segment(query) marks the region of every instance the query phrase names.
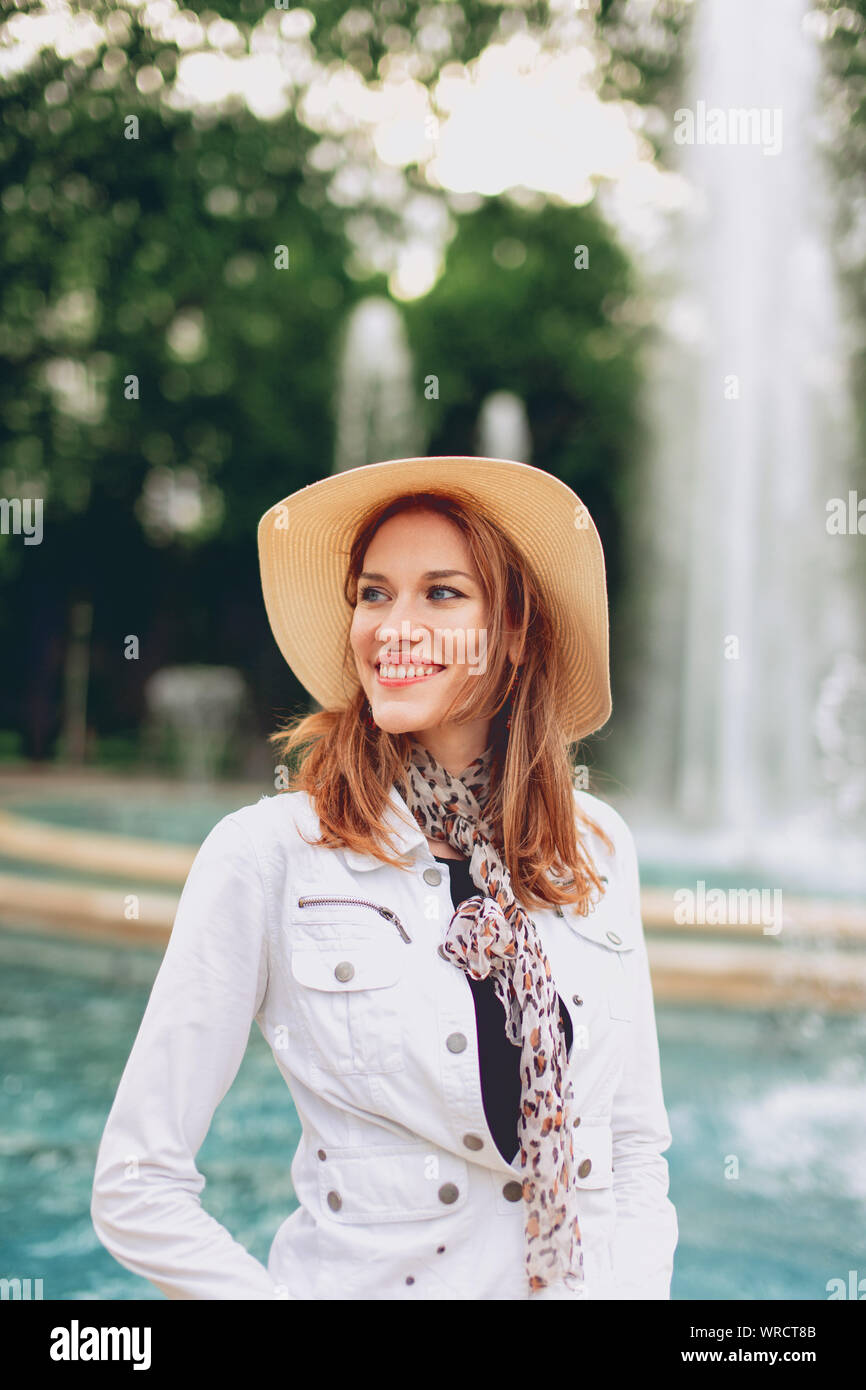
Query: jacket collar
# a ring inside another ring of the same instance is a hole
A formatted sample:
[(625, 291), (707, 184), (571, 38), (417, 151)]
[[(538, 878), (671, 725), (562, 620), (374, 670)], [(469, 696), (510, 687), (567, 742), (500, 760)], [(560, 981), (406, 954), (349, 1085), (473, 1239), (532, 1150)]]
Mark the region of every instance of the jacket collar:
[[(409, 856), (420, 846), (429, 852), (423, 832), (397, 789), (392, 785), (390, 791), (389, 804), (383, 813), (383, 822), (390, 835), (399, 856)], [(355, 870), (366, 870), (382, 867), (382, 861), (373, 855), (345, 848), (343, 854), (349, 866)]]

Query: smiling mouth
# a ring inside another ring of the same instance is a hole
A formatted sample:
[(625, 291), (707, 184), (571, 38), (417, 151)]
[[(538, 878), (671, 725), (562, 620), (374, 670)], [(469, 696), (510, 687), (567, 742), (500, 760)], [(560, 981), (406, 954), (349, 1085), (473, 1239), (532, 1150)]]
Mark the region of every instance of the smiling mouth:
[(412, 685), (431, 678), (440, 673), (446, 667), (432, 663), (420, 665), (408, 665), (381, 663), (376, 662), (375, 668), (379, 682), (388, 686), (403, 686)]

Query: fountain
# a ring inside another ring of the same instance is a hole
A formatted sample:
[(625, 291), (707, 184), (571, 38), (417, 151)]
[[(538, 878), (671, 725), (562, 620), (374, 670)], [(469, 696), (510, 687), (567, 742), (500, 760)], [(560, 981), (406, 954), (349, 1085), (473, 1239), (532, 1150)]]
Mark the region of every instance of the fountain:
[(394, 304), (382, 297), (369, 296), (356, 305), (349, 315), (338, 370), (335, 455), (334, 473), (390, 459), (417, 456), (423, 451), (426, 432), (422, 412), (416, 404), (412, 378), (413, 368), (402, 317)]
[(531, 460), (532, 443), (525, 403), (514, 393), (503, 390), (489, 394), (482, 403), (478, 426), (478, 452), (481, 457), (508, 459), (529, 464)]
[(629, 519), (632, 605), (618, 641), (628, 652), (625, 755), (617, 773), (634, 799), (629, 809), (645, 855), (654, 861), (763, 872), (785, 882), (858, 892), (865, 886), (866, 746), (863, 579), (855, 536), (833, 534), (827, 519), (835, 500), (851, 490), (856, 434), (846, 371), (844, 331), (830, 255), (831, 203), (817, 149), (819, 54), (803, 23), (807, 0), (703, 0), (693, 15), (690, 102), (673, 121), (693, 202), (647, 269), (648, 290), (660, 302), (659, 327), (649, 366), (644, 412), (650, 445)]
[(163, 667), (145, 682), (145, 696), (151, 723), (151, 737), (157, 737), (162, 732), (171, 731), (175, 737), (185, 777), (189, 783), (212, 784), (221, 766), (225, 751), (247, 697), (247, 691), (242, 676), (235, 668), (203, 665)]

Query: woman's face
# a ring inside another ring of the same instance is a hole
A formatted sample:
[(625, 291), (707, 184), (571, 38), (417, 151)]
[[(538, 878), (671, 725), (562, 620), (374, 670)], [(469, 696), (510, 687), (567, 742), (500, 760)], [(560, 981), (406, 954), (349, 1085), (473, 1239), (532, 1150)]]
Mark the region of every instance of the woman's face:
[(362, 686), (370, 702), (376, 724), (386, 732), (414, 734), (449, 767), (443, 753), (461, 770), (486, 747), (489, 720), (459, 726), (457, 740), (443, 745), (442, 715), (457, 693), (486, 669), (488, 631), (486, 605), (479, 577), (462, 531), (439, 512), (413, 511), (396, 514), (381, 525), (367, 548), (358, 582), (357, 601), (349, 636)]

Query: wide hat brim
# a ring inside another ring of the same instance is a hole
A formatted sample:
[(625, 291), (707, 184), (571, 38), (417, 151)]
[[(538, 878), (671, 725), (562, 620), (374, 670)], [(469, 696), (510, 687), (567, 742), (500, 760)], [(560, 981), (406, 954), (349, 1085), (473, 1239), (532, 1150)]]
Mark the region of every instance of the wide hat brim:
[(351, 542), (370, 511), (406, 493), (428, 491), (449, 494), (484, 514), (504, 531), (535, 573), (546, 597), (566, 681), (567, 740), (574, 743), (603, 727), (611, 713), (608, 612), (604, 556), (598, 533), (585, 506), (565, 483), (545, 471), (515, 461), (468, 456), (410, 458), (377, 463), (330, 475), (293, 493), (268, 509), (260, 519), (257, 533), (263, 597), (270, 625), (279, 649), (299, 681), (324, 710), (345, 709), (361, 686), (350, 647), (343, 660), (352, 615), (344, 591)]

